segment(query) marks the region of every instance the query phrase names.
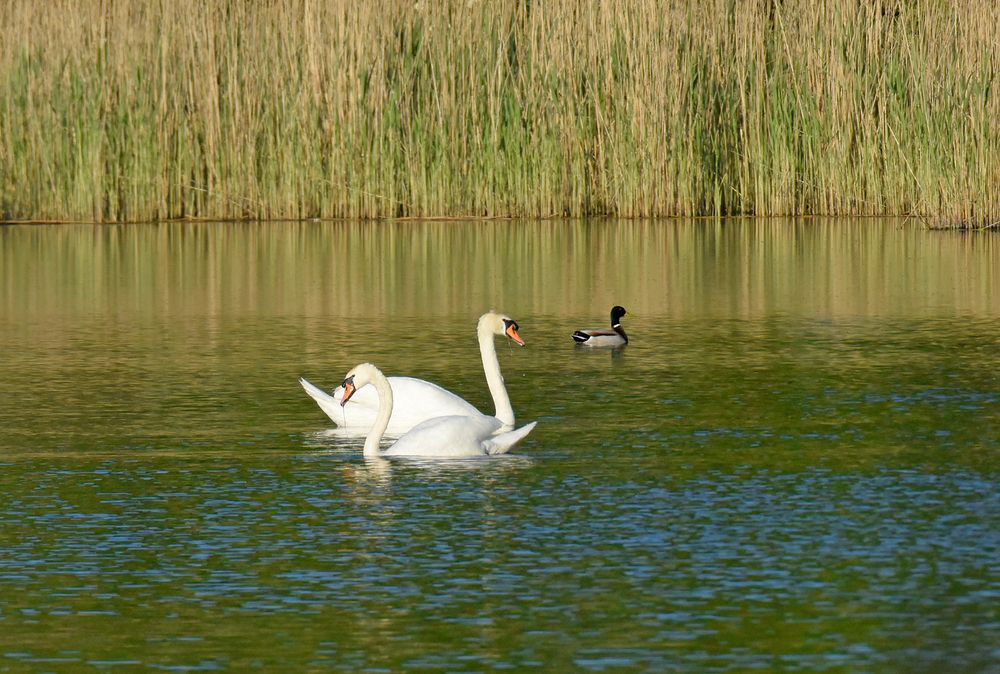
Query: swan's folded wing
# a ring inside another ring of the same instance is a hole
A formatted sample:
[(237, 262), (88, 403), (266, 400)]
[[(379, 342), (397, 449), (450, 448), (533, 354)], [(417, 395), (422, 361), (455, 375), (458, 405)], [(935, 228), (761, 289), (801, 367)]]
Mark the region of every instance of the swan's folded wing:
[(413, 427), (383, 453), (387, 456), (414, 456), (454, 458), (483, 455), (482, 439), (489, 436), (500, 423), (495, 418), (479, 415), (475, 417), (460, 415), (447, 415), (426, 420)]
[(336, 413), (340, 406), (340, 400), (324, 391), (303, 378), (299, 378), (299, 382), (307, 393), (331, 419), (337, 419)]
[(334, 397), (327, 393), (317, 386), (305, 379), (300, 377), (299, 382), (307, 393), (316, 400), (324, 400), (328, 399), (332, 401), (337, 401)]
[(412, 419), (414, 425), (424, 420), (449, 415), (472, 416), (482, 416), (479, 410), (457, 395), (438, 385), (428, 381), (409, 377), (388, 377), (394, 399), (393, 414), (405, 418)]
[(497, 435), (483, 441), (484, 446), (488, 455), (498, 455), (507, 453), (511, 448), (530, 433), (537, 424), (537, 422), (532, 422), (518, 429)]

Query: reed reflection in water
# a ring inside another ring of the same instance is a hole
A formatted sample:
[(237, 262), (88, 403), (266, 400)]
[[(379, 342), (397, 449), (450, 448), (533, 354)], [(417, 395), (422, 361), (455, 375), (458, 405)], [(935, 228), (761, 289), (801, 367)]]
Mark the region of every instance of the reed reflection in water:
[(122, 226), (8, 227), (0, 230), (5, 312), (77, 320), (80, 315), (113, 313), (142, 317), (177, 313), (206, 315), (365, 316), (407, 317), (479, 312), (494, 304), (510, 312), (602, 318), (612, 304), (622, 302), (639, 315), (755, 317), (777, 312), (826, 317), (996, 313), (1000, 307), (996, 261), (1000, 252), (997, 237), (934, 231), (870, 220), (758, 221), (554, 221), (345, 223), (185, 224)]

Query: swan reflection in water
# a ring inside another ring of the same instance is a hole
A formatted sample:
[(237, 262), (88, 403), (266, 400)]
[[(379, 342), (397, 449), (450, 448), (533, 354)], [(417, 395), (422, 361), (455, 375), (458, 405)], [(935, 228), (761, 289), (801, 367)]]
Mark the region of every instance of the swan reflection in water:
[(333, 473), (340, 473), (345, 483), (367, 488), (365, 492), (356, 494), (354, 499), (368, 502), (389, 499), (393, 496), (389, 490), (395, 477), (415, 476), (423, 484), (438, 480), (450, 482), (460, 475), (475, 477), (478, 472), (484, 479), (505, 479), (514, 473), (531, 468), (535, 463), (535, 459), (526, 455), (510, 454), (491, 456), (452, 458), (430, 457), (394, 457), (390, 460), (380, 456), (366, 456), (357, 461), (357, 447), (354, 443), (345, 445), (342, 438), (334, 438), (318, 433), (306, 444), (320, 450), (319, 455), (333, 459), (349, 458), (351, 460), (339, 462)]
[[(379, 455), (362, 456), (360, 462), (352, 461), (342, 468), (356, 478), (372, 480), (376, 478), (391, 477), (393, 470), (417, 470), (425, 477), (444, 477), (458, 473), (473, 473), (477, 471), (493, 474), (506, 474), (532, 467), (536, 459), (523, 454), (508, 453), (494, 456), (485, 455), (461, 457), (417, 456), (396, 456), (389, 458)], [(355, 434), (337, 429), (329, 429), (304, 435), (304, 447), (317, 450), (309, 455), (353, 459), (357, 457), (357, 443)]]

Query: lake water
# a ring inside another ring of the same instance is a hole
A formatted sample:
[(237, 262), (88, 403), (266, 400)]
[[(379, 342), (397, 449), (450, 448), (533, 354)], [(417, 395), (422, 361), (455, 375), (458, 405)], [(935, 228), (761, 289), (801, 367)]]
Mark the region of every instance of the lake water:
[[(713, 672), (999, 672), (1000, 656), (1000, 236), (931, 231), (897, 220), (682, 221), (202, 224), (0, 227), (0, 671)], [(330, 434), (332, 424), (296, 383), (299, 375), (332, 389), (357, 362), (373, 361), (387, 373), (429, 378), (491, 412), (474, 336), (477, 316), (493, 306), (516, 317), (527, 347), (496, 343), (518, 422), (540, 422), (512, 456), (451, 462), (363, 461), (360, 440)], [(579, 349), (569, 338), (574, 328), (605, 327), (611, 305), (624, 304), (631, 344), (618, 351)]]

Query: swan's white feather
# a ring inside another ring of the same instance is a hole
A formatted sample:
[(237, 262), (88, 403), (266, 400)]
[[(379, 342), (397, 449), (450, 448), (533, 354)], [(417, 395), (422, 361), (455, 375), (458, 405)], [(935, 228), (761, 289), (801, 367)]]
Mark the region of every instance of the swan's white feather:
[(537, 422), (531, 422), (518, 429), (494, 435), (490, 438), (483, 440), (483, 445), (487, 454), (492, 455), (506, 454), (515, 445), (530, 433), (537, 424)]
[(500, 428), (499, 421), (486, 417), (448, 416), (429, 420), (415, 427), (400, 438), (389, 448), (380, 455), (385, 456), (413, 456), (455, 458), (505, 454), (532, 431), (538, 422), (532, 422), (516, 430), (495, 434)]
[[(431, 382), (409, 377), (387, 377), (395, 400), (406, 401), (406, 405), (395, 405), (385, 433), (398, 436), (426, 420), (446, 415), (471, 416), (484, 416), (473, 406), (457, 395)], [(346, 431), (352, 431), (364, 436), (372, 426), (378, 413), (379, 403), (376, 391), (371, 387), (360, 388), (352, 397), (348, 405), (340, 407), (345, 388), (338, 386), (332, 394), (328, 394), (301, 377), (300, 383), (308, 394), (313, 398), (328, 417)]]
[[(497, 422), (497, 432), (510, 430), (514, 425), (514, 415), (499, 367), (494, 341), (494, 335), (506, 336), (524, 345), (516, 331), (517, 324), (508, 316), (491, 311), (481, 316), (477, 326), (480, 354), (489, 389), (496, 408), (496, 416), (487, 416), (459, 396), (431, 382), (410, 377), (389, 377), (388, 381), (393, 392), (395, 404), (385, 433), (396, 436), (429, 419), (445, 416), (483, 417)], [(340, 405), (344, 392), (343, 387), (337, 387), (331, 395), (301, 377), (300, 384), (334, 423), (341, 427), (345, 433), (363, 435), (372, 427), (379, 408), (378, 396), (372, 388), (357, 390), (346, 409)]]
[(384, 452), (383, 456), (433, 456), (454, 458), (458, 457), (479, 456), (487, 454), (483, 441), (493, 435), (500, 427), (500, 422), (496, 419), (483, 416), (475, 417), (450, 415), (431, 419), (416, 426), (406, 433)]
[(387, 449), (381, 452), (380, 444), (389, 420), (393, 413), (395, 392), (387, 378), (373, 365), (365, 363), (355, 367), (348, 375), (357, 388), (345, 407), (350, 407), (358, 394), (370, 384), (378, 399), (379, 409), (371, 430), (366, 439), (364, 451), (365, 456), (400, 456), (453, 458), (483, 456), (506, 453), (535, 427), (535, 422), (509, 432), (498, 418), (481, 415), (452, 415), (437, 417), (421, 422), (402, 435)]

